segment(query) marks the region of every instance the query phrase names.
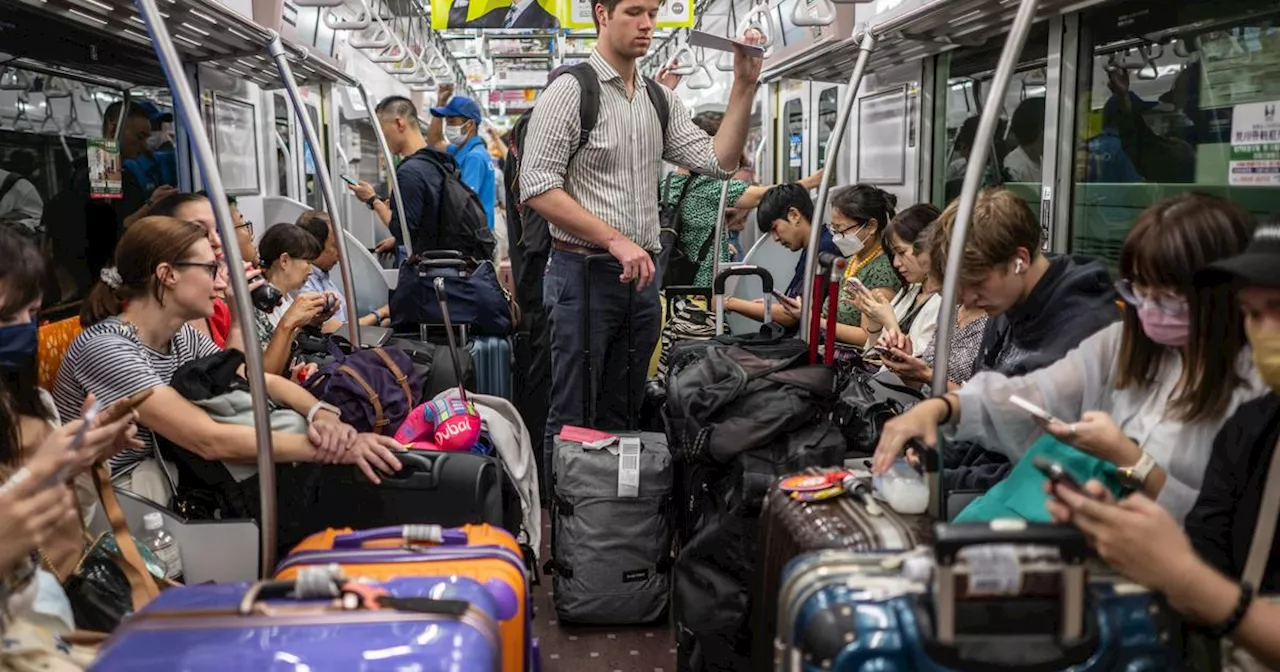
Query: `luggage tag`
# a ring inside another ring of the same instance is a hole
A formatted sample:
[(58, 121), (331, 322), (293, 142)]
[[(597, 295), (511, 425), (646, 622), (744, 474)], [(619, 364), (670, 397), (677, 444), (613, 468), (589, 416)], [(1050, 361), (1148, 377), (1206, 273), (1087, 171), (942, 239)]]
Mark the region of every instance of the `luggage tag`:
[(557, 437), (564, 440), (582, 444), (584, 448), (591, 449), (605, 448), (619, 440), (617, 436), (602, 431), (569, 425), (564, 425)]
[(622, 437), (619, 439), (618, 452), (619, 465), (618, 472), (618, 497), (639, 497), (640, 471), (639, 467), (641, 446), (640, 437)]
[(824, 501), (841, 495), (848, 491), (852, 485), (845, 480), (852, 476), (852, 472), (844, 471), (832, 471), (820, 474), (804, 474), (792, 476), (784, 479), (780, 482), (778, 487), (789, 495), (794, 501), (807, 502)]
[(958, 554), (966, 562), (968, 578), (967, 597), (1009, 597), (1022, 594), (1024, 574), (1016, 547), (1010, 544), (989, 544), (962, 549)]

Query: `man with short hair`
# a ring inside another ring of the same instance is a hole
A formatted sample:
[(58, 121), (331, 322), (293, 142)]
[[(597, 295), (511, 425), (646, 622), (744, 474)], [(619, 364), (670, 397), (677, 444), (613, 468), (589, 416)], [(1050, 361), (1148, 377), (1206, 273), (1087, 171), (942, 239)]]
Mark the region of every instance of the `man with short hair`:
[[(658, 204), (659, 180), (664, 160), (725, 180), (737, 170), (745, 142), (750, 112), (762, 61), (739, 49), (734, 64), (735, 75), (723, 124), (714, 139), (694, 125), (686, 108), (674, 94), (638, 75), (637, 61), (648, 53), (661, 0), (595, 0), (592, 9), (599, 36), (585, 73), (598, 79), (599, 106), (596, 124), (587, 138), (580, 138), (582, 87), (577, 76), (560, 76), (542, 93), (529, 122), (519, 179), (523, 201), (550, 221), (554, 242), (544, 284), (544, 305), (548, 311), (552, 369), (552, 400), (543, 450), (550, 450), (562, 426), (588, 424), (613, 429), (625, 427), (629, 417), (638, 417), (648, 365), (659, 335), (660, 312), (654, 255), (660, 250)], [(589, 342), (597, 360), (589, 390), (584, 388), (583, 346)], [(597, 396), (596, 418), (582, 417), (585, 394)], [(587, 256), (608, 253), (616, 262), (586, 267)], [(666, 105), (665, 115), (654, 103)], [(758, 42), (758, 32), (748, 38)]]
[[(307, 231), (320, 242), (322, 253), (312, 261), (312, 269), (307, 279), (299, 291), (301, 293), (328, 293), (337, 298), (335, 312), (324, 326), (325, 333), (332, 333), (347, 321), (344, 296), (330, 277), (330, 273), (339, 261), (338, 238), (332, 226), (332, 221), (326, 212), (318, 210), (310, 210), (302, 214), (296, 222), (297, 226)], [(378, 326), (390, 317), (389, 307), (385, 305), (375, 311), (359, 317), (357, 322), (363, 326)]]
[(429, 110), (433, 118), (428, 127), (428, 145), (437, 150), (446, 152), (453, 156), (458, 165), (462, 182), (475, 192), (485, 210), (489, 228), (493, 230), (496, 198), (496, 180), (493, 160), (484, 141), (479, 134), (483, 116), (481, 108), (473, 99), (463, 96), (454, 96), (452, 85), (440, 85), (438, 97), (438, 106)]
[[(396, 178), (401, 194), (409, 236), (415, 240), (424, 221), (424, 213), (437, 213), (443, 181), (441, 172), (433, 168), (431, 161), (409, 161), (409, 157), (421, 153), (431, 154), (434, 160), (453, 164), (452, 157), (429, 146), (421, 133), (417, 109), (413, 102), (401, 96), (389, 96), (376, 105), (375, 112), (391, 152), (403, 158), (396, 170)], [(375, 250), (380, 254), (393, 254), (398, 246), (404, 246), (403, 233), (398, 214), (387, 202), (378, 198), (373, 187), (364, 181), (357, 185), (348, 187), (359, 200), (367, 205), (391, 231), (392, 237), (379, 242)], [(431, 221), (429, 226), (439, 226), (438, 222)]]

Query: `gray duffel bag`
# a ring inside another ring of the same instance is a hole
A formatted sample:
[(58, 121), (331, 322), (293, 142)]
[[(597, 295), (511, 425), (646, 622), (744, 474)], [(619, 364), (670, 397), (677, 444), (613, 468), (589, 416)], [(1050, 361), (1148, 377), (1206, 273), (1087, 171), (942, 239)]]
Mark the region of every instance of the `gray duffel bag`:
[[(673, 466), (665, 434), (619, 432), (620, 441), (601, 449), (557, 437), (555, 446), (552, 551), (553, 559), (548, 565), (553, 576), (554, 602), (560, 622), (608, 625), (649, 623), (663, 616), (667, 604), (672, 560), (672, 498)], [(639, 455), (635, 454), (635, 437), (639, 437)]]

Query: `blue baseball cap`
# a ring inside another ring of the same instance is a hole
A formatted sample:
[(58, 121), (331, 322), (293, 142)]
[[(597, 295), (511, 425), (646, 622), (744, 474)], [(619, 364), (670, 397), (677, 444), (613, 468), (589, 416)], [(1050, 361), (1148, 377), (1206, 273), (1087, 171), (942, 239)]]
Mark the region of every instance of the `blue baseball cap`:
[(481, 107), (472, 99), (465, 96), (453, 96), (445, 106), (432, 108), (429, 113), (436, 117), (462, 117), (478, 123), (482, 121), (483, 117)]
[(136, 104), (148, 117), (152, 121), (164, 122), (173, 120), (173, 114), (160, 109), (153, 103), (149, 101), (137, 101)]

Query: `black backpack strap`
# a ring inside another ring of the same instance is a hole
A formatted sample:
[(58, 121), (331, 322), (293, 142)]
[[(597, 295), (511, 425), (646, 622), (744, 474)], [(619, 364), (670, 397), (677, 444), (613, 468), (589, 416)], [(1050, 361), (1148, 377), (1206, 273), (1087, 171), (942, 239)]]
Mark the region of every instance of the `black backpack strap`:
[(668, 98), (664, 87), (654, 80), (648, 77), (644, 77), (644, 81), (646, 85), (646, 91), (655, 110), (659, 119), (663, 137), (665, 141), (670, 119), (670, 110)]
[(594, 69), (589, 62), (584, 61), (567, 69), (566, 73), (574, 77), (578, 81), (580, 92), (579, 108), (580, 128), (579, 143), (573, 154), (586, 145), (599, 117), (601, 89), (598, 77)]

